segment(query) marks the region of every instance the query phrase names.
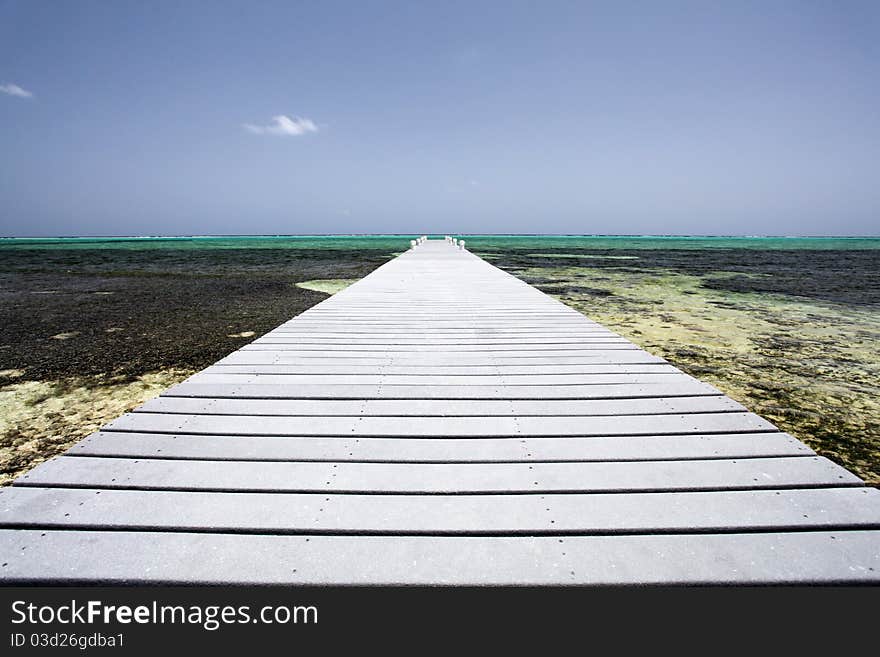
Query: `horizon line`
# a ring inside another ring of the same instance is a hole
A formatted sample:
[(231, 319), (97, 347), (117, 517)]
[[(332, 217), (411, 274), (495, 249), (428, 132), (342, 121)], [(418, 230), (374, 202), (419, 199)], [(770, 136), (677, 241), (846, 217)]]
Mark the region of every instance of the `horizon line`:
[[(725, 234), (654, 234), (556, 233), (483, 233), (453, 232), (449, 235), (461, 235), (473, 237), (572, 237), (595, 238), (704, 238), (747, 239), (880, 239), (880, 235), (791, 235), (769, 234), (763, 235)], [(285, 233), (229, 234), (220, 233), (212, 234), (126, 235), (0, 235), (0, 240), (29, 239), (200, 239), (225, 238), (273, 238), (296, 237), (409, 237), (418, 233)], [(421, 233), (430, 236), (442, 234), (435, 232)]]

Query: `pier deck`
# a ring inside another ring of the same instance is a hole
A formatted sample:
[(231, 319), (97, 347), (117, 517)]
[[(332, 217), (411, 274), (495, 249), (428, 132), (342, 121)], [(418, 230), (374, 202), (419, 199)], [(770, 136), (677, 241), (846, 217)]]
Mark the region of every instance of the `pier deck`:
[(112, 423), (0, 490), (0, 582), (571, 585), (601, 584), (838, 583), (880, 582), (880, 492), (714, 389), (483, 260), (444, 241), (426, 241), (356, 283)]

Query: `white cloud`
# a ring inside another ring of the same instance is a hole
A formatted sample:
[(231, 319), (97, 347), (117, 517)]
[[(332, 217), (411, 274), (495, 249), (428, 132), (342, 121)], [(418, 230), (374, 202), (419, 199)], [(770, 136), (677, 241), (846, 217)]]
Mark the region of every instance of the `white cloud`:
[(270, 125), (264, 125), (244, 124), (244, 128), (249, 132), (260, 135), (299, 136), (309, 133), (318, 132), (318, 127), (311, 119), (300, 117), (289, 117), (285, 115), (273, 116)]
[(23, 98), (29, 98), (33, 97), (33, 93), (13, 83), (2, 85), (0, 85), (0, 92), (11, 96)]

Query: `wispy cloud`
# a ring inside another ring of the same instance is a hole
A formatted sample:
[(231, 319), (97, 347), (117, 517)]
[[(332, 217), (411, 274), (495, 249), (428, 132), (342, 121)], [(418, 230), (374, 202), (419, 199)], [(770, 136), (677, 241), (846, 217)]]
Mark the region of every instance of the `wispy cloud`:
[(10, 96), (24, 98), (29, 98), (33, 97), (33, 93), (13, 83), (0, 85), (0, 92)]
[(273, 116), (270, 124), (266, 125), (244, 124), (245, 130), (254, 134), (263, 135), (292, 136), (300, 136), (305, 134), (318, 132), (318, 127), (311, 119), (300, 117), (289, 117), (285, 115)]

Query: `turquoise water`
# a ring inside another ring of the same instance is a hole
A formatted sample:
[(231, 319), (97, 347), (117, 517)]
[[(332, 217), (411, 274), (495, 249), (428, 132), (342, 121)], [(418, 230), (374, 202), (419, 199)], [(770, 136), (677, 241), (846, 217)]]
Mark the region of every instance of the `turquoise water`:
[[(880, 237), (757, 237), (603, 236), (551, 235), (455, 235), (466, 240), (469, 248), (476, 250), (528, 250), (560, 248), (599, 249), (692, 249), (829, 250), (867, 250), (880, 249)], [(371, 249), (399, 251), (409, 247), (409, 241), (416, 235), (334, 235), (308, 236), (227, 236), (169, 237), (120, 237), (0, 238), (0, 250), (41, 249), (59, 250), (76, 249), (117, 249), (134, 250), (175, 249), (313, 249), (344, 250)]]
[(571, 236), (549, 235), (532, 236), (526, 235), (473, 235), (464, 237), (468, 247), (474, 250), (525, 250), (534, 251), (539, 248), (555, 248), (564, 249), (577, 248), (602, 250), (607, 249), (692, 249), (696, 250), (711, 249), (735, 249), (788, 250), (793, 249), (854, 250), (880, 249), (880, 237), (841, 238), (837, 237), (716, 237), (695, 236), (691, 237), (673, 236)]
[(37, 238), (0, 238), (0, 251), (7, 249), (115, 249), (141, 251), (146, 250), (172, 250), (191, 249), (200, 250), (223, 249), (316, 249), (339, 250), (375, 249), (389, 251), (399, 251), (409, 248), (409, 241), (417, 236), (391, 235), (328, 235), (324, 236), (208, 236), (182, 237), (115, 237), (107, 238), (85, 237)]

